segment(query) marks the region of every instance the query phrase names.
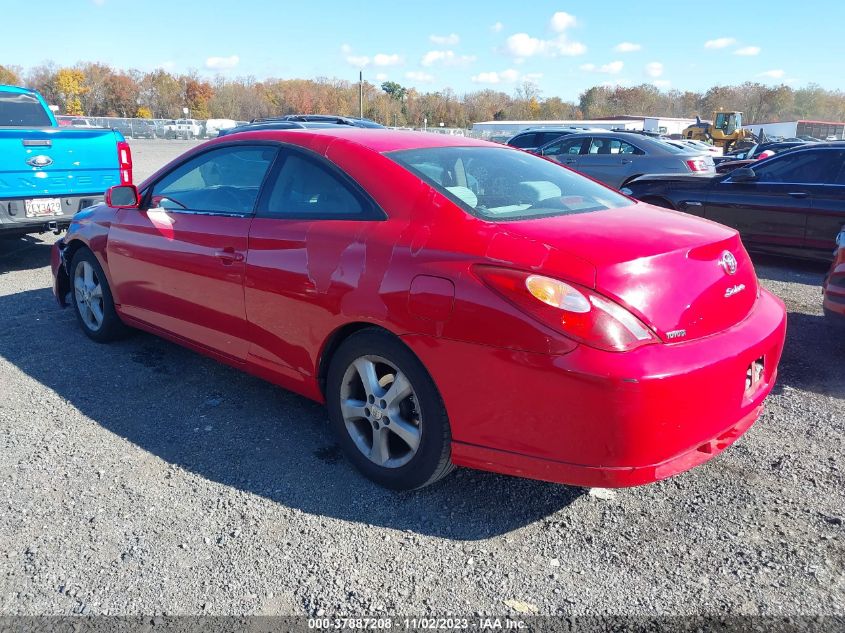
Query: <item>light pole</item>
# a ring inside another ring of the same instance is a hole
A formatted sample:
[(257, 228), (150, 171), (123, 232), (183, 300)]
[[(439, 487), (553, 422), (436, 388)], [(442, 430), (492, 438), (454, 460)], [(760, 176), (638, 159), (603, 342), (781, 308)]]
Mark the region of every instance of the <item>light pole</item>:
[(359, 73), (359, 117), (363, 119), (363, 74), (362, 69)]

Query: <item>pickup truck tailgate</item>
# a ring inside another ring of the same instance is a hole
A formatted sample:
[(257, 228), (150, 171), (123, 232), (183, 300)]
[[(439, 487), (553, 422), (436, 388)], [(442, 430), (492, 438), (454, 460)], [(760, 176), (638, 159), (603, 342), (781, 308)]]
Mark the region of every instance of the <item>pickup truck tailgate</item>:
[(70, 196), (96, 193), (100, 194), (110, 187), (120, 184), (117, 145), (118, 138), (112, 130), (104, 129), (43, 128), (39, 129), (0, 128), (0, 199), (28, 198), (42, 196)]

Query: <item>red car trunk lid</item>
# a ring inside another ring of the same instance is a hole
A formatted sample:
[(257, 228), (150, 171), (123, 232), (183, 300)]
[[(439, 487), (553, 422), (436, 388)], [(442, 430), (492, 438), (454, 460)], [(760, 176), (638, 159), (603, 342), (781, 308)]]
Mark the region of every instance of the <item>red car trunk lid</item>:
[[(736, 231), (722, 225), (685, 214), (639, 204), (635, 206), (590, 213), (500, 224), (502, 231), (545, 243), (553, 250), (582, 258), (595, 266), (596, 276), (595, 289), (627, 308), (657, 333), (665, 342), (680, 342), (708, 336), (737, 324), (749, 314), (757, 298), (756, 273)], [(569, 277), (564, 267), (554, 266), (554, 258), (549, 258), (542, 268), (544, 273), (565, 280), (580, 281)]]

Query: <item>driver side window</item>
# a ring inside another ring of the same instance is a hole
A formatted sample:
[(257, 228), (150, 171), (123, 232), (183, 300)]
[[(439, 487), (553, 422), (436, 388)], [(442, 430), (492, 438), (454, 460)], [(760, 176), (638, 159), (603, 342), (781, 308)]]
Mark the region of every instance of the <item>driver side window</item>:
[(193, 158), (168, 174), (153, 186), (152, 195), (153, 206), (176, 210), (184, 209), (196, 211), (247, 214), (252, 213), (262, 182), (277, 152), (274, 146), (230, 146), (211, 150)]
[(567, 140), (565, 136), (556, 142), (545, 147), (542, 154), (553, 156), (566, 154), (575, 155), (581, 153), (581, 149), (585, 139), (580, 138)]

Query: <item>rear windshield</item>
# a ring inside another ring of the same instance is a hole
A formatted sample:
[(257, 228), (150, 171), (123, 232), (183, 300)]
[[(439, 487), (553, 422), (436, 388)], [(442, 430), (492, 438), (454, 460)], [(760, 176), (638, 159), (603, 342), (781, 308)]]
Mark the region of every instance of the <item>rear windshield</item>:
[(472, 215), (491, 220), (514, 220), (584, 213), (633, 205), (631, 200), (603, 186), (545, 159), (517, 150), (489, 147), (441, 147), (390, 152), (387, 156), (429, 183)]
[(672, 143), (670, 143), (661, 139), (652, 139), (655, 143), (659, 144), (661, 148), (670, 153), (677, 154), (685, 154), (692, 153), (698, 151), (694, 148), (690, 147), (679, 147)]
[(0, 126), (21, 127), (44, 127), (53, 125), (51, 120), (38, 99), (30, 94), (5, 91), (0, 91)]

